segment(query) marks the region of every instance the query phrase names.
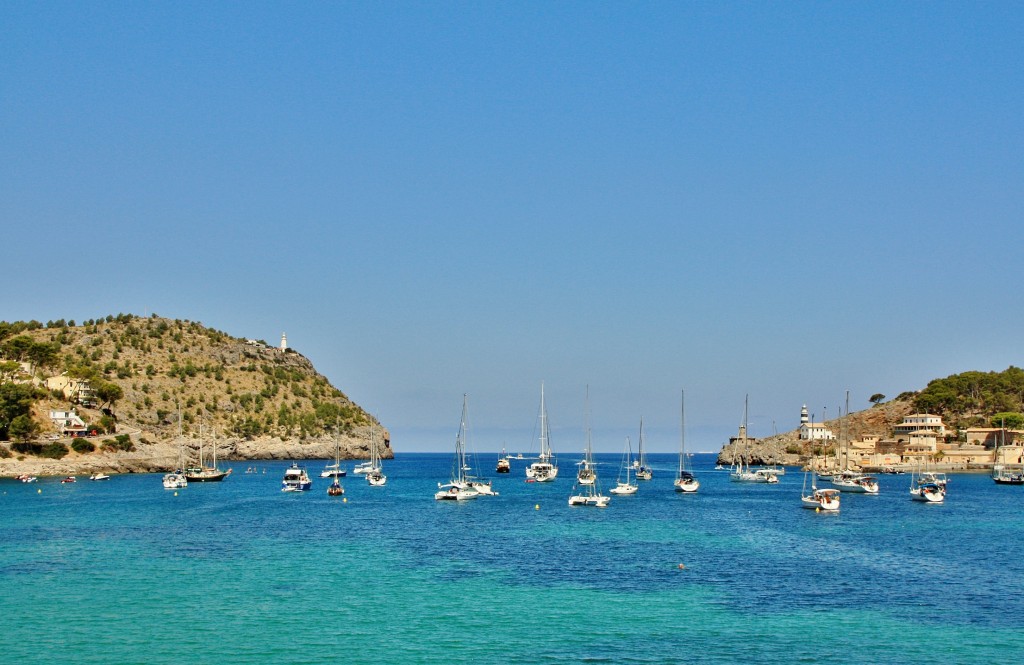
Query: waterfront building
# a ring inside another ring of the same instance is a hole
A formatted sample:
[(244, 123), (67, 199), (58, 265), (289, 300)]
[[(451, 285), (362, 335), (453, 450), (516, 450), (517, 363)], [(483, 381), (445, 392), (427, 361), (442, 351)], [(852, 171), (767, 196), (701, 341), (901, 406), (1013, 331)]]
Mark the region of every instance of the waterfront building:
[(894, 427), (894, 432), (896, 436), (907, 435), (920, 431), (925, 431), (932, 432), (941, 437), (946, 436), (946, 428), (942, 420), (941, 416), (930, 414), (911, 414), (903, 418), (903, 422)]

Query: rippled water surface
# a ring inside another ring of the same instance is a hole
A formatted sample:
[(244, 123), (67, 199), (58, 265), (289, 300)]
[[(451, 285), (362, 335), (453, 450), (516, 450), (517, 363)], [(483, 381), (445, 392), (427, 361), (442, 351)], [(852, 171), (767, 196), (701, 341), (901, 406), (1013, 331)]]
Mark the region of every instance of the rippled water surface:
[[(633, 497), (615, 497), (607, 509), (568, 507), (574, 460), (562, 459), (562, 477), (550, 484), (524, 483), (524, 461), (514, 461), (512, 475), (491, 475), (501, 496), (461, 503), (433, 501), (437, 482), (447, 480), (451, 456), (408, 454), (386, 463), (389, 485), (374, 489), (353, 475), (344, 480), (347, 502), (326, 496), (327, 482), (317, 478), (309, 494), (279, 492), (284, 463), (260, 465), (266, 473), (246, 474), (242, 464), (224, 484), (193, 485), (176, 493), (162, 489), (158, 475), (135, 475), (64, 486), (52, 479), (32, 485), (0, 480), (0, 648), (4, 662), (147, 663), (171, 662), (530, 663), (770, 663), (1012, 662), (1024, 647), (1024, 487), (996, 486), (984, 475), (953, 475), (945, 506), (910, 502), (907, 476), (882, 476), (880, 496), (844, 495), (841, 515), (817, 514), (799, 507), (801, 475), (793, 470), (776, 486), (729, 483), (727, 472), (713, 470), (713, 456), (696, 456), (701, 493), (679, 496), (671, 490), (675, 456), (652, 456), (656, 476)], [(603, 484), (613, 484), (619, 455), (598, 456)], [(489, 470), (497, 457), (479, 457)]]

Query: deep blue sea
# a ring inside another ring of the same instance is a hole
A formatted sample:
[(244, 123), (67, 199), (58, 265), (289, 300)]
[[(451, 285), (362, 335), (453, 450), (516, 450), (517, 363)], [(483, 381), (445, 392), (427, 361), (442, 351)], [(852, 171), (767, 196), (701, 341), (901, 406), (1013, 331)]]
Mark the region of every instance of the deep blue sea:
[[(1024, 487), (995, 486), (986, 475), (953, 475), (944, 506), (910, 501), (908, 476), (882, 476), (880, 496), (844, 495), (841, 514), (818, 514), (800, 507), (801, 474), (793, 469), (775, 486), (730, 483), (727, 472), (713, 470), (714, 455), (694, 456), (702, 490), (694, 496), (672, 492), (675, 455), (650, 455), (656, 475), (633, 497), (614, 497), (606, 509), (567, 506), (576, 459), (560, 457), (561, 477), (552, 484), (525, 483), (523, 461), (514, 460), (511, 475), (488, 474), (501, 496), (460, 503), (434, 501), (435, 484), (449, 479), (450, 454), (402, 454), (384, 463), (389, 485), (373, 489), (358, 475), (344, 478), (347, 502), (326, 496), (327, 480), (315, 478), (311, 493), (279, 492), (285, 463), (259, 463), (260, 474), (245, 474), (247, 463), (234, 462), (234, 474), (221, 484), (194, 484), (176, 493), (161, 488), (161, 475), (119, 475), (106, 482), (0, 481), (0, 659), (6, 663), (607, 663), (1014, 663), (1024, 648)], [(597, 455), (604, 489), (614, 484), (620, 455)], [(478, 455), (481, 467), (492, 472), (497, 455)], [(315, 477), (324, 463), (306, 463)]]

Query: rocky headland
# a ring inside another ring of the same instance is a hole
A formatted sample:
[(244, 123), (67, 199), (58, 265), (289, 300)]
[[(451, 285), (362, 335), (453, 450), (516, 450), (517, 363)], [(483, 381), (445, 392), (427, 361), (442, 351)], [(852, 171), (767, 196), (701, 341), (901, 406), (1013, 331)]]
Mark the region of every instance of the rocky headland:
[[(343, 459), (368, 459), (371, 439), (384, 459), (393, 457), (388, 430), (316, 371), (311, 361), (292, 349), (258, 340), (234, 337), (191, 321), (120, 315), (76, 325), (72, 322), (0, 324), (0, 365), (6, 422), (0, 422), (0, 476), (154, 472), (176, 468), (181, 450), (187, 463), (196, 463), (201, 445), (208, 461), (215, 445), (222, 468), (249, 460), (334, 458), (338, 444)], [(73, 412), (85, 425), (85, 432), (67, 432), (68, 422), (50, 418), (52, 412)], [(12, 425), (16, 409), (23, 409), (17, 430)]]

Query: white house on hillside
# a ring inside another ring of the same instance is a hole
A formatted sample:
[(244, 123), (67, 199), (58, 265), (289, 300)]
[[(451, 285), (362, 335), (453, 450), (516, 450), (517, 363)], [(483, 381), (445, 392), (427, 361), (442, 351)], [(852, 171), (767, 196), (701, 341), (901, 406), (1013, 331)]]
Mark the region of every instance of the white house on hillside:
[(811, 423), (806, 404), (802, 406), (800, 420), (799, 439), (808, 441), (819, 440), (835, 440), (837, 436), (823, 423)]
[(931, 414), (913, 414), (904, 417), (903, 422), (894, 427), (894, 434), (898, 436), (901, 435), (907, 435), (917, 432), (930, 432), (941, 437), (946, 435), (946, 428), (940, 416)]

